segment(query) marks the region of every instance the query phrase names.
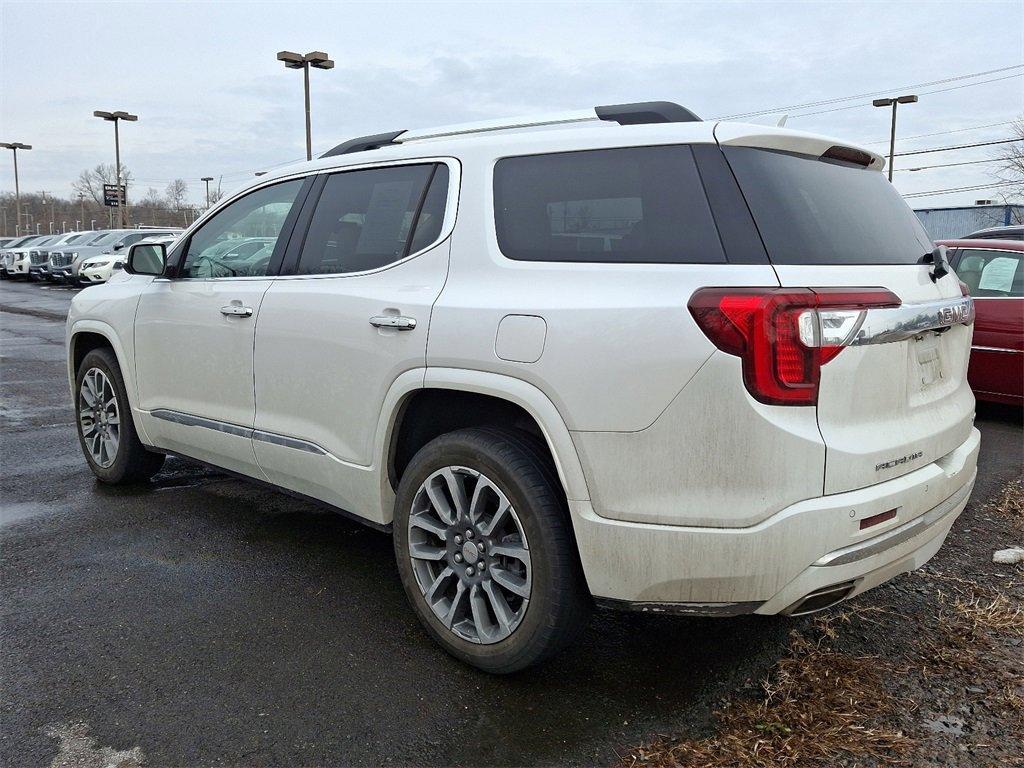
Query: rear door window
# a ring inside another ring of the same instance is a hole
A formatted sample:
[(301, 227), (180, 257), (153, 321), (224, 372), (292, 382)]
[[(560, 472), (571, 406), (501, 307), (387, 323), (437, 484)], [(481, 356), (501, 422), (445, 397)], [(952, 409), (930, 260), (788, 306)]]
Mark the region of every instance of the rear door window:
[(498, 244), (506, 258), (528, 261), (630, 263), (720, 263), (726, 260), (710, 208), (689, 146), (656, 146), (594, 150), (503, 158), (496, 163), (494, 174), (495, 221)]
[(958, 254), (955, 269), (957, 276), (968, 286), (971, 296), (979, 298), (1024, 298), (1024, 267), (1022, 267), (1022, 254), (1017, 252), (982, 249), (961, 249)]
[(373, 270), (386, 266), (430, 245), (440, 234), (447, 200), (448, 170), (444, 163), (396, 166), (334, 173), (327, 179), (309, 226), (297, 268), (297, 274), (343, 274)]
[(746, 199), (772, 262), (780, 264), (841, 265), (872, 264), (882, 265), (919, 263), (925, 254), (930, 254), (934, 246), (917, 217), (882, 173), (849, 163), (823, 160), (812, 156), (755, 148), (725, 146), (724, 151)]

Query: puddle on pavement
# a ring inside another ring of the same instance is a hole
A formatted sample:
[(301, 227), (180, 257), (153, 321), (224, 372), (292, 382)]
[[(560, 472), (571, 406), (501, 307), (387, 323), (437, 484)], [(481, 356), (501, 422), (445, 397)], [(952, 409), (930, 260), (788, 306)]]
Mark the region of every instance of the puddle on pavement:
[(25, 519), (40, 516), (46, 513), (48, 505), (37, 502), (22, 502), (24, 503), (4, 504), (0, 504), (0, 527)]

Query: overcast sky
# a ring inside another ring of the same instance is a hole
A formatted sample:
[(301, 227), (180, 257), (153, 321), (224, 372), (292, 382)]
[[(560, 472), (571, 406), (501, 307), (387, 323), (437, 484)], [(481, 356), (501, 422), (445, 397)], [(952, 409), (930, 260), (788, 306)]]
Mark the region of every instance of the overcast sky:
[[(91, 116), (94, 109), (132, 111), (141, 119), (122, 128), (122, 160), (136, 176), (135, 195), (179, 177), (189, 182), (191, 199), (200, 200), (203, 175), (222, 177), (225, 190), (252, 179), (252, 172), (304, 156), (301, 74), (275, 61), (277, 50), (326, 50), (337, 63), (333, 71), (312, 71), (314, 151), (323, 151), (349, 136), (392, 130), (621, 102), (661, 99), (679, 102), (706, 118), (773, 109), (753, 120), (772, 124), (790, 112), (788, 126), (866, 143), (879, 152), (888, 152), (889, 111), (870, 107), (870, 97), (802, 109), (783, 107), (890, 89), (898, 96), (904, 87), (1024, 64), (1024, 2), (880, 3), (413, 3), (57, 3), (0, 1), (0, 140), (29, 142), (35, 148), (20, 157), (22, 189), (69, 196), (71, 183), (83, 168), (114, 160), (111, 125)], [(898, 141), (897, 152), (1004, 138), (1024, 107), (1024, 71), (1020, 68), (913, 89), (922, 99), (900, 110), (899, 136), (991, 127)], [(896, 186), (905, 193), (991, 183), (991, 165), (979, 164), (896, 174)], [(897, 168), (989, 159), (994, 147), (897, 158)], [(996, 189), (914, 199), (915, 208), (962, 204), (996, 194)], [(0, 156), (0, 189), (14, 189), (9, 153)]]

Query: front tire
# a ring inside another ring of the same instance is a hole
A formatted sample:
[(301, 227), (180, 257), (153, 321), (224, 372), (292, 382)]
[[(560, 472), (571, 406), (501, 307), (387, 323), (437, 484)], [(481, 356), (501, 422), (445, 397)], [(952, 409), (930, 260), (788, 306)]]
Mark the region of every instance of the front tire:
[(75, 395), (76, 424), (81, 447), (92, 472), (102, 482), (110, 484), (126, 484), (148, 480), (160, 469), (165, 459), (164, 455), (146, 449), (138, 438), (121, 372), (113, 351), (108, 348), (100, 348), (91, 351), (85, 356), (77, 371)]
[(550, 461), (530, 435), (512, 430), (476, 428), (456, 431), (432, 440), (413, 457), (398, 486), (394, 524), (394, 545), (399, 572), (410, 603), (429, 634), (451, 655), (486, 672), (506, 674), (543, 662), (567, 646), (585, 625), (591, 604), (579, 564), (565, 501)]

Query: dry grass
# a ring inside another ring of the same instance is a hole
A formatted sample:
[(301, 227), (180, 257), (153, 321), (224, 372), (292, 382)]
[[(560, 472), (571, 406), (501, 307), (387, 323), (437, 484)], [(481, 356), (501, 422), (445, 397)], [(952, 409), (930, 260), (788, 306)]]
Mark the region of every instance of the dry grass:
[[(635, 750), (622, 762), (627, 766), (723, 768), (728, 765), (768, 768), (872, 762), (901, 765), (929, 761), (928, 752), (948, 749), (948, 745), (928, 743), (929, 733), (904, 733), (898, 726), (919, 703), (898, 698), (891, 677), (914, 675), (924, 689), (963, 690), (964, 681), (988, 680), (983, 706), (1004, 723), (1017, 723), (1010, 732), (1024, 732), (1024, 663), (1015, 660), (1019, 650), (1005, 641), (1024, 635), (1024, 612), (1016, 579), (993, 588), (959, 576), (919, 571), (914, 575), (940, 585), (937, 615), (928, 616), (908, 658), (896, 661), (897, 669), (881, 658), (847, 654), (834, 650), (845, 626), (855, 623), (858, 629), (894, 635), (906, 617), (878, 605), (855, 606), (841, 613), (828, 614), (814, 622), (816, 642), (794, 631), (787, 656), (778, 661), (760, 685), (758, 696), (736, 696), (717, 710), (718, 733), (705, 739), (672, 739), (663, 737)], [(1024, 486), (1019, 480), (1008, 484), (987, 507), (1024, 524)]]
[(1010, 517), (1020, 523), (1024, 523), (1024, 481), (1016, 480), (1006, 485), (997, 497), (986, 505), (986, 509), (993, 509)]
[(832, 623), (840, 617), (817, 621), (823, 642), (813, 643), (799, 633), (793, 633), (788, 656), (779, 661), (761, 685), (761, 700), (741, 700), (727, 704), (717, 714), (720, 726), (718, 735), (702, 740), (662, 740), (637, 750), (626, 760), (627, 764), (662, 767), (673, 766), (753, 766), (757, 767), (832, 764), (843, 757), (872, 757), (893, 764), (906, 764), (912, 743), (901, 731), (884, 726), (899, 707), (907, 707), (889, 692), (884, 678), (894, 671), (877, 657), (855, 657), (820, 647), (836, 630)]

